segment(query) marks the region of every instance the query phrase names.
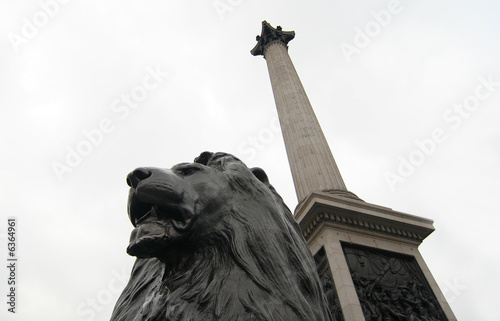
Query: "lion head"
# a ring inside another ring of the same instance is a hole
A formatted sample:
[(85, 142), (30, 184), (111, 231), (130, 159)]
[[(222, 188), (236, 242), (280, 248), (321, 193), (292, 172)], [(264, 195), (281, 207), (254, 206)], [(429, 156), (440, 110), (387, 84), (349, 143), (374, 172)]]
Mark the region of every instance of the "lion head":
[(270, 183), (265, 172), (259, 168), (250, 169), (237, 158), (229, 154), (204, 152), (191, 163), (181, 163), (169, 169), (149, 168), (138, 168), (128, 175), (127, 182), (130, 187), (128, 206), (129, 218), (134, 226), (127, 251), (131, 255), (137, 257), (129, 282), (118, 301), (113, 312), (112, 321), (141, 320), (330, 320), (330, 316), (313, 259), (299, 228), (290, 211)]

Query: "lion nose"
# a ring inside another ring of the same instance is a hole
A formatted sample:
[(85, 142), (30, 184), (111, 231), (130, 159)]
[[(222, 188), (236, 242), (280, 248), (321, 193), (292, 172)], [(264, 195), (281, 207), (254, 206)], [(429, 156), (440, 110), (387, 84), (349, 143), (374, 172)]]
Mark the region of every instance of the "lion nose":
[(127, 182), (128, 186), (135, 188), (136, 188), (140, 181), (145, 179), (151, 176), (152, 174), (148, 169), (144, 168), (137, 168), (129, 174), (128, 174), (127, 178)]

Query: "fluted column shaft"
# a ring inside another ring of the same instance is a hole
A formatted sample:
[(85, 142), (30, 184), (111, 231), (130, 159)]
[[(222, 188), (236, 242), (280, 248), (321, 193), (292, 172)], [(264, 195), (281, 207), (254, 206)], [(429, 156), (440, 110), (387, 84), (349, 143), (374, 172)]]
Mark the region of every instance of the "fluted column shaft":
[(337, 190), (347, 191), (346, 187), (308, 98), (288, 53), (286, 45), (280, 41), (274, 41), (265, 46), (263, 53), (267, 63), (273, 91), (283, 135), (298, 200), (300, 202), (313, 192)]

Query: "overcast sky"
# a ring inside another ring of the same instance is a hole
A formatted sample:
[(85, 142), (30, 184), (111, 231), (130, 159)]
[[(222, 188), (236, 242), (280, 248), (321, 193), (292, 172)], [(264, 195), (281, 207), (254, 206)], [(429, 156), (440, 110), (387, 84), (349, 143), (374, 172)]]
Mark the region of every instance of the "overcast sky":
[[(135, 260), (125, 252), (132, 227), (126, 213), (127, 191), (125, 176), (137, 166), (168, 166), (192, 160), (202, 151), (225, 151), (240, 157), (249, 167), (261, 166), (291, 209), (297, 202), (281, 134), (275, 125), (276, 111), (265, 60), (250, 54), (263, 19), (297, 33), (288, 50), (321, 124), (348, 189), (365, 201), (434, 220), (436, 230), (422, 244), (419, 249), (459, 320), (498, 320), (499, 256), (498, 243), (500, 197), (500, 69), (497, 61), (500, 54), (500, 3), (496, 1), (337, 0), (297, 1), (221, 0), (187, 1), (109, 1), (3, 0), (0, 5), (0, 140), (1, 144), (0, 231), (0, 259), (7, 265), (7, 217), (17, 218), (17, 276), (18, 286), (16, 315), (7, 312), (8, 305), (0, 303), (0, 320), (75, 321), (108, 320)], [(0, 268), (0, 302), (6, 302), (8, 270)]]

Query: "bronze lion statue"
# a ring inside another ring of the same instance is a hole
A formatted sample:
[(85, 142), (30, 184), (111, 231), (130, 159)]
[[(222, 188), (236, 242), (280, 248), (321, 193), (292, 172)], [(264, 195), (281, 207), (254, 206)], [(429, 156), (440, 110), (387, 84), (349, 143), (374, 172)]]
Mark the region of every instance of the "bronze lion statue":
[(316, 269), (315, 263), (299, 228), (290, 211), (270, 183), (265, 172), (259, 168), (250, 169), (237, 158), (229, 154), (204, 152), (191, 163), (181, 163), (169, 169), (149, 168), (137, 168), (126, 177), (130, 188), (128, 204), (128, 215), (135, 228), (132, 232), (127, 252), (137, 257), (129, 282), (116, 303), (111, 321), (161, 320), (178, 321), (222, 320), (227, 321), (247, 320), (320, 321), (332, 320)]

